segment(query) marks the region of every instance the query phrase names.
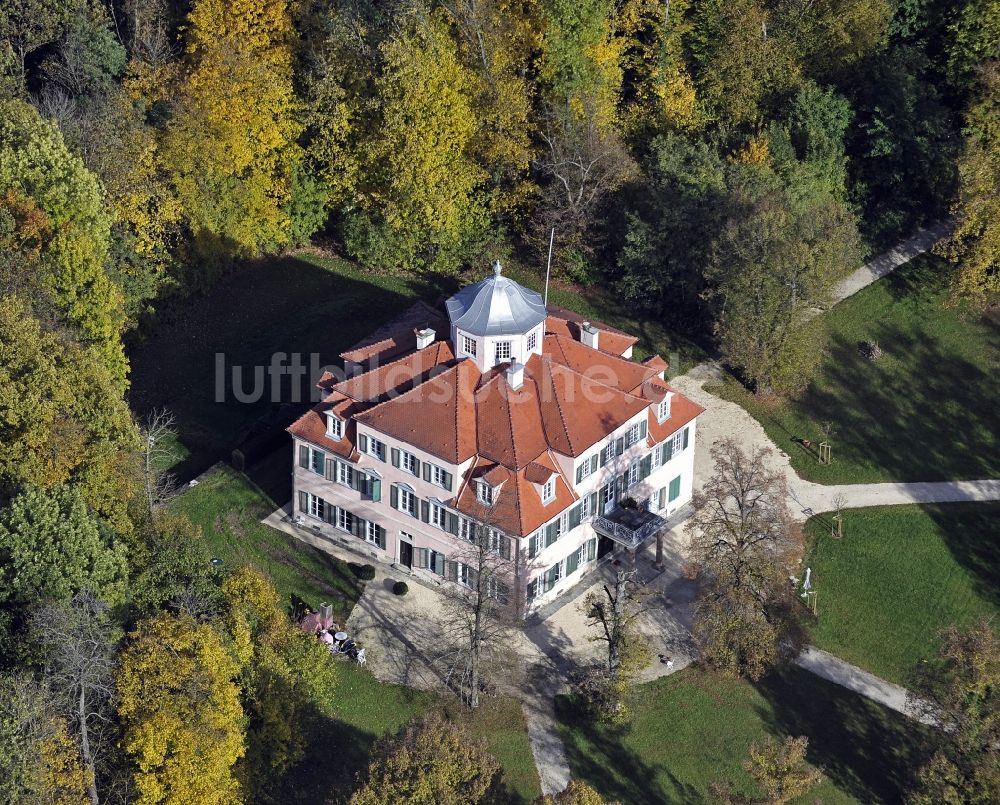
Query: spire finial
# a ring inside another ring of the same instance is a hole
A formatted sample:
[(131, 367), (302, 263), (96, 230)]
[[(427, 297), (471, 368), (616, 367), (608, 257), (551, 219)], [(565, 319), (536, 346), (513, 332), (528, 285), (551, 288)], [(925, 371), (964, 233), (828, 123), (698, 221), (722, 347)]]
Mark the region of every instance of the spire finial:
[(502, 271), (502, 267), (501, 263), (499, 259), (497, 259), (494, 264), (493, 269), (496, 277), (500, 277)]

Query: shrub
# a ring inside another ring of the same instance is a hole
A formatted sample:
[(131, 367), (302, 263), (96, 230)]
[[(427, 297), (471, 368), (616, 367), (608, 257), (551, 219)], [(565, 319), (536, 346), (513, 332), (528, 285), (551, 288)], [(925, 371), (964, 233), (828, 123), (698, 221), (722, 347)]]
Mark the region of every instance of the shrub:
[(376, 574), (376, 570), (374, 566), (370, 564), (360, 565), (360, 566), (352, 564), (352, 569), (360, 580), (367, 581), (373, 580)]
[(400, 596), (406, 595), (408, 591), (408, 585), (403, 581), (396, 581), (392, 587), (392, 591), (395, 595)]

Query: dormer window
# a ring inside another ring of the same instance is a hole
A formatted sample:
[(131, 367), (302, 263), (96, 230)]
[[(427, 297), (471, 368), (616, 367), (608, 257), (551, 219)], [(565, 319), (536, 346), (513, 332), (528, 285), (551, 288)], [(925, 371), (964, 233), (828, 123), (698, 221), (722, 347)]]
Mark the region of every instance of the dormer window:
[(339, 440), (343, 437), (343, 431), (344, 421), (332, 413), (327, 413), (327, 436), (332, 439)]
[(482, 503), (488, 505), (492, 505), (494, 501), (494, 488), (484, 481), (480, 481), (477, 485), (477, 499)]
[(508, 340), (498, 341), (495, 344), (495, 359), (494, 363), (497, 364), (508, 361), (510, 360), (512, 351), (512, 342)]
[(555, 475), (546, 480), (542, 487), (541, 496), (543, 503), (549, 503), (555, 498)]
[(669, 394), (658, 404), (657, 415), (658, 419), (661, 423), (670, 417), (671, 409), (671, 397)]

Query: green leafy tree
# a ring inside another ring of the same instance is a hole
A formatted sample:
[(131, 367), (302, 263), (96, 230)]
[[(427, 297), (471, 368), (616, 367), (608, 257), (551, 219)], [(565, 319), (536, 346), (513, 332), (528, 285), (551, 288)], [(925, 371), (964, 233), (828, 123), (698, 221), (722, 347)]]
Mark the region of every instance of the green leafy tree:
[(46, 488), (59, 484), (71, 483), (89, 506), (100, 514), (119, 532), (128, 532), (132, 526), (128, 508), (138, 491), (134, 463), (137, 440), (130, 413), (104, 364), (59, 331), (45, 331), (16, 295), (0, 299), (0, 443), (0, 487), (5, 495), (13, 495), (24, 485)]
[(245, 750), (243, 731), (244, 714), (235, 681), (239, 668), (222, 635), (209, 623), (198, 623), (189, 615), (160, 614), (139, 624), (122, 656), (117, 682), (118, 708), (123, 730), (122, 746), (135, 763), (135, 801), (141, 805), (178, 805), (195, 802), (205, 805), (234, 805), (241, 801), (240, 787), (233, 769)]
[(950, 627), (943, 632), (937, 655), (919, 666), (915, 675), (912, 706), (941, 726), (933, 735), (937, 748), (932, 757), (919, 771), (917, 786), (909, 800), (918, 805), (996, 802), (1000, 797), (1000, 653), (1000, 638), (993, 623), (984, 618), (968, 628)]
[(824, 342), (821, 322), (809, 310), (825, 303), (834, 284), (861, 264), (861, 247), (856, 225), (847, 206), (818, 188), (796, 181), (796, 167), (788, 168), (793, 180), (787, 185), (773, 174), (769, 164), (736, 164), (729, 176), (729, 210), (707, 269), (718, 314), (716, 326), (720, 347), (727, 360), (740, 369), (758, 390), (789, 394), (805, 387), (818, 363)]
[(472, 739), (457, 725), (447, 722), (435, 713), (407, 723), (397, 735), (390, 735), (378, 742), (373, 750), (364, 785), (351, 797), (351, 805), (459, 805), (475, 805), (484, 801), (500, 772), (499, 762), (487, 751), (485, 740)]
[(57, 40), (70, 14), (71, 2), (53, 2), (49, 0), (7, 0), (0, 9), (0, 75), (3, 86), (11, 96), (25, 93), (27, 88), (29, 59), (38, 51)]
[(983, 64), (1000, 58), (1000, 0), (961, 0), (953, 5), (948, 31), (947, 54), (947, 67), (950, 80), (959, 90), (968, 91), (974, 88), (977, 82), (977, 73)]
[(127, 58), (125, 49), (111, 30), (111, 19), (104, 5), (94, 0), (77, 0), (70, 9), (55, 54), (43, 63), (42, 70), (47, 79), (63, 89), (74, 100), (82, 100), (107, 93), (124, 72)]
[(812, 179), (818, 188), (834, 198), (843, 200), (846, 196), (847, 160), (845, 149), (845, 136), (852, 119), (852, 111), (849, 101), (832, 90), (823, 88), (807, 80), (792, 99), (785, 123), (791, 143), (795, 151), (796, 161)]
[(590, 785), (571, 779), (566, 788), (557, 794), (543, 796), (536, 801), (535, 805), (621, 805), (616, 802), (607, 801)]
[(203, 251), (209, 254), (227, 253), (254, 254), (288, 243), (292, 176), (302, 154), (297, 142), (301, 127), (296, 117), (297, 104), (292, 85), (293, 50), (297, 41), (288, 2), (280, 0), (262, 5), (248, 0), (196, 0), (188, 17), (185, 52), (172, 116), (168, 124), (162, 153), (186, 218)]
[(68, 151), (58, 130), (40, 117), (33, 107), (19, 100), (0, 101), (0, 186), (14, 190), (33, 200), (48, 218), (49, 232), (40, 249), (50, 273), (43, 279), (63, 317), (79, 329), (81, 337), (97, 349), (120, 389), (124, 389), (127, 366), (119, 336), (124, 322), (121, 294), (105, 272), (110, 224), (97, 180), (84, 166), (80, 159)]
[(0, 581), (0, 595), (4, 600), (24, 605), (42, 598), (69, 599), (75, 593), (85, 589), (93, 590), (104, 600), (115, 603), (124, 599), (127, 562), (124, 547), (87, 507), (78, 491), (71, 487), (57, 486), (49, 489), (29, 489), (16, 496), (0, 514), (0, 550), (4, 558)]
[(376, 87), (380, 105), (378, 133), (361, 144), (361, 175), (358, 202), (347, 209), (344, 232), (348, 249), (366, 264), (388, 268), (423, 267), (452, 271), (484, 235), (489, 221), (481, 189), (488, 176), (473, 158), (473, 145), (478, 129), (472, 101), (478, 78), (460, 60), (443, 13), (435, 12), (422, 17), (383, 45), (382, 54), (386, 67)]

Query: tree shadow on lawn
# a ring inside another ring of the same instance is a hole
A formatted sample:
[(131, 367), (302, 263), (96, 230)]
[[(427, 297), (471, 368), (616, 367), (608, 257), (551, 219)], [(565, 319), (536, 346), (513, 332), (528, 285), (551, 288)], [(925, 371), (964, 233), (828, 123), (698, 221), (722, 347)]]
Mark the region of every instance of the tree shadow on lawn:
[(972, 504), (949, 504), (921, 507), (935, 523), (954, 559), (972, 575), (975, 592), (980, 597), (1000, 610), (1000, 503), (976, 503)]
[[(339, 262), (330, 269), (308, 259), (293, 256), (244, 263), (224, 277), (204, 295), (168, 305), (168, 313), (131, 338), (127, 349), (132, 366), (130, 403), (139, 416), (154, 408), (166, 407), (177, 415), (178, 440), (189, 454), (173, 469), (183, 480), (198, 474), (219, 460), (227, 460), (242, 431), (279, 403), (291, 403), (304, 411), (308, 407), (318, 375), (313, 370), (340, 364), (339, 353), (421, 297), (433, 303), (448, 289), (450, 280), (427, 274), (398, 279), (368, 274)], [(266, 372), (275, 354), (284, 352), (286, 357), (298, 352), (306, 371), (300, 378), (285, 374), (273, 385)], [(254, 390), (255, 371), (263, 381), (261, 400), (241, 403), (235, 396), (234, 367), (242, 367), (241, 390), (246, 395)], [(217, 355), (224, 356), (224, 372), (217, 378)]]
[[(814, 420), (835, 422), (834, 450), (861, 464), (882, 470), (887, 478), (900, 481), (924, 481), (1000, 477), (1000, 406), (1000, 384), (997, 375), (941, 347), (940, 340), (916, 324), (909, 333), (894, 325), (880, 324), (870, 331), (885, 353), (878, 361), (868, 361), (859, 354), (858, 344), (841, 336), (832, 340), (824, 367), (821, 386), (814, 384), (796, 406)], [(1000, 332), (990, 327), (987, 351), (1000, 355)]]
[(926, 759), (929, 745), (929, 729), (897, 713), (801, 669), (793, 667), (765, 678), (755, 685), (771, 707), (759, 712), (767, 730), (779, 740), (786, 736), (806, 736), (809, 740), (807, 759), (838, 787), (862, 802), (882, 801), (888, 803), (900, 802), (911, 785), (914, 773)]
[[(669, 770), (647, 763), (623, 744), (623, 733), (595, 723), (585, 715), (571, 696), (561, 695), (555, 698), (556, 717), (558, 722), (570, 728), (562, 731), (568, 763), (574, 777), (589, 784), (599, 791), (605, 799), (621, 801), (627, 805), (659, 805), (664, 802), (677, 803), (704, 803), (704, 794), (693, 786), (680, 780)], [(660, 781), (665, 775), (670, 787), (667, 791)], [(585, 737), (582, 743), (574, 738), (578, 735)]]

